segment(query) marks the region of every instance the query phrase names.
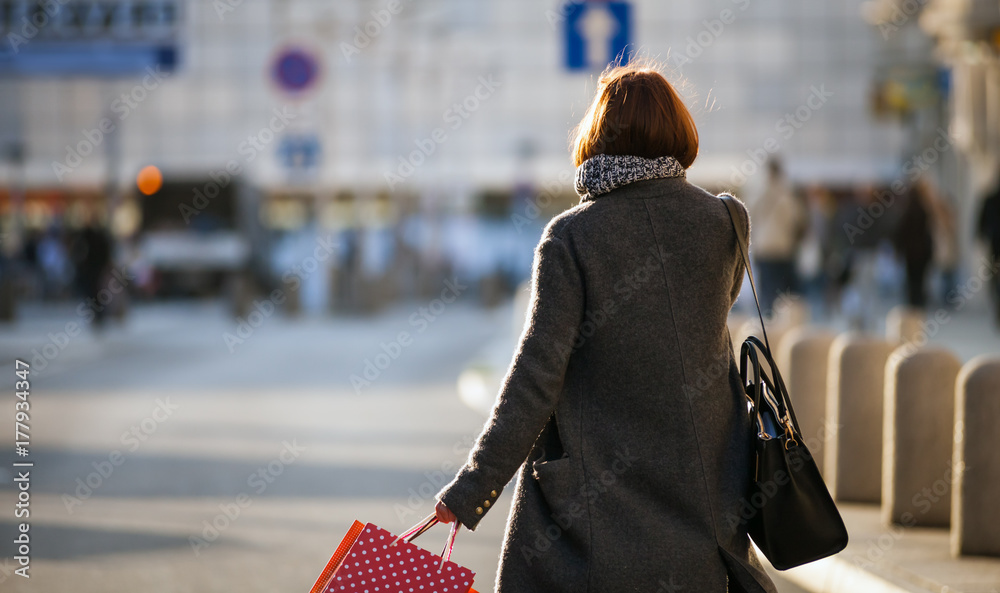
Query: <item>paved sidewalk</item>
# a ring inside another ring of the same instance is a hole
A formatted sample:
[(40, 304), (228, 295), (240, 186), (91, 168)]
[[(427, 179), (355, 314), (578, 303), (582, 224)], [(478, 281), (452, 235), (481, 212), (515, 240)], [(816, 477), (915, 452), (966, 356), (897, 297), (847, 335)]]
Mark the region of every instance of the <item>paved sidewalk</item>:
[[(397, 533), (431, 512), (437, 487), (462, 463), (483, 419), (459, 402), (454, 380), (473, 353), (495, 336), (497, 314), (461, 304), (451, 305), (420, 334), (408, 319), (420, 304), (411, 304), (370, 319), (269, 319), (232, 355), (220, 337), (235, 325), (214, 306), (189, 305), (140, 308), (124, 329), (111, 328), (95, 351), (90, 337), (81, 337), (32, 381), (31, 410), (33, 477), (31, 492), (31, 580), (8, 574), (14, 564), (0, 565), (0, 589), (6, 593), (96, 592), (306, 592), (354, 519), (372, 521)], [(505, 492), (497, 508), (476, 532), (459, 534), (454, 559), (478, 571), (477, 589), (490, 592), (510, 496)], [(413, 341), (359, 396), (349, 379), (402, 331), (414, 332)], [(3, 472), (0, 483), (0, 556), (11, 558), (14, 532), (12, 475)], [(441, 527), (416, 542), (438, 553), (448, 531)], [(93, 474), (116, 450), (125, 458), (106, 478)], [(27, 322), (23, 335), (37, 337), (37, 329), (60, 325), (64, 318)], [(8, 469), (13, 458), (6, 446), (0, 452), (0, 468)], [(247, 493), (250, 505), (233, 510), (240, 493)], [(0, 398), (0, 410), (13, 410), (12, 398)], [(205, 540), (194, 553), (191, 537)], [(159, 400), (171, 410), (156, 414)], [(97, 487), (80, 489), (78, 478)], [(128, 432), (136, 425), (142, 440)], [(18, 348), (8, 340), (5, 353)]]
[(945, 529), (890, 527), (881, 524), (878, 505), (842, 505), (840, 507), (851, 537), (848, 548), (836, 556), (781, 573), (781, 577), (812, 592), (823, 593), (867, 591), (883, 593), (1000, 593), (1000, 558), (965, 557), (957, 560), (950, 555), (949, 531)]

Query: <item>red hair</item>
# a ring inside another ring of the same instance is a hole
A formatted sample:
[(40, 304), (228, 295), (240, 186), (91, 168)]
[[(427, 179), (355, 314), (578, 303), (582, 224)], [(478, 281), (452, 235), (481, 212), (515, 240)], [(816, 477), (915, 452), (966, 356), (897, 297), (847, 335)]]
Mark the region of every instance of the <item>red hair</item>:
[(698, 133), (691, 114), (673, 87), (655, 68), (645, 65), (625, 65), (612, 68), (603, 73), (599, 81), (595, 99), (577, 128), (572, 148), (572, 155), (575, 167), (597, 154), (620, 155), (631, 155), (648, 158), (673, 157), (687, 169), (697, 157), (699, 144)]

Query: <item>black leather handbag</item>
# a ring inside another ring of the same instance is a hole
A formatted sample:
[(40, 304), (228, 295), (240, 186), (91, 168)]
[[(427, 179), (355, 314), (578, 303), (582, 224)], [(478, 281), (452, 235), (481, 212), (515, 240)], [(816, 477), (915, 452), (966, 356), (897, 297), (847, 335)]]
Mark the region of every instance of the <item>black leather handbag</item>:
[(739, 222), (739, 206), (731, 196), (723, 196), (722, 200), (728, 209), (751, 286), (761, 324), (764, 342), (752, 335), (741, 345), (740, 374), (750, 405), (752, 436), (755, 452), (755, 464), (750, 492), (742, 514), (749, 536), (777, 570), (784, 570), (836, 554), (846, 547), (848, 540), (846, 527), (811, 455), (803, 441), (783, 380), (771, 354), (747, 250), (747, 240)]

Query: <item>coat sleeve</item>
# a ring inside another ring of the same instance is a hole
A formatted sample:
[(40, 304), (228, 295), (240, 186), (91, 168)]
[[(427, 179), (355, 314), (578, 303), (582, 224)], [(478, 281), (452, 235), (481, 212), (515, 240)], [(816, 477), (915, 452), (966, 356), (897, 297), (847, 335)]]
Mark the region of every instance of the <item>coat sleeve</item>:
[(567, 244), (547, 231), (535, 251), (529, 313), (520, 341), (489, 418), (466, 462), (454, 479), (439, 492), (437, 497), (453, 512), (461, 523), (472, 530), (495, 503), (499, 494), (524, 462), (537, 438), (555, 409), (584, 310), (583, 282), (577, 263)]
[[(730, 308), (735, 304), (739, 296), (743, 286), (746, 269), (740, 250), (739, 245), (734, 243), (735, 255), (737, 261), (731, 286), (730, 295)], [(733, 221), (738, 224), (742, 225), (742, 229), (748, 242), (747, 249), (749, 254), (750, 230), (750, 216), (747, 207), (738, 198), (735, 202), (741, 206), (738, 209), (740, 216), (738, 221)], [(736, 197), (731, 194), (720, 194), (720, 196), (724, 196)]]

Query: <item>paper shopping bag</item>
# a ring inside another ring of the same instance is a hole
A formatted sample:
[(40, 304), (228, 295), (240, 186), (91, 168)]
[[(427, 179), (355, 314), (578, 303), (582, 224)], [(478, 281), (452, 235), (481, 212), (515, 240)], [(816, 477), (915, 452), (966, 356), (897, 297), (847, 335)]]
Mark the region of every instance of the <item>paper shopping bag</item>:
[(438, 522), (435, 516), (431, 516), (398, 537), (372, 523), (363, 524), (355, 521), (311, 589), (311, 593), (476, 593), (472, 588), (474, 572), (449, 560), (458, 525), (454, 524), (447, 544), (441, 555), (435, 555), (410, 542)]

